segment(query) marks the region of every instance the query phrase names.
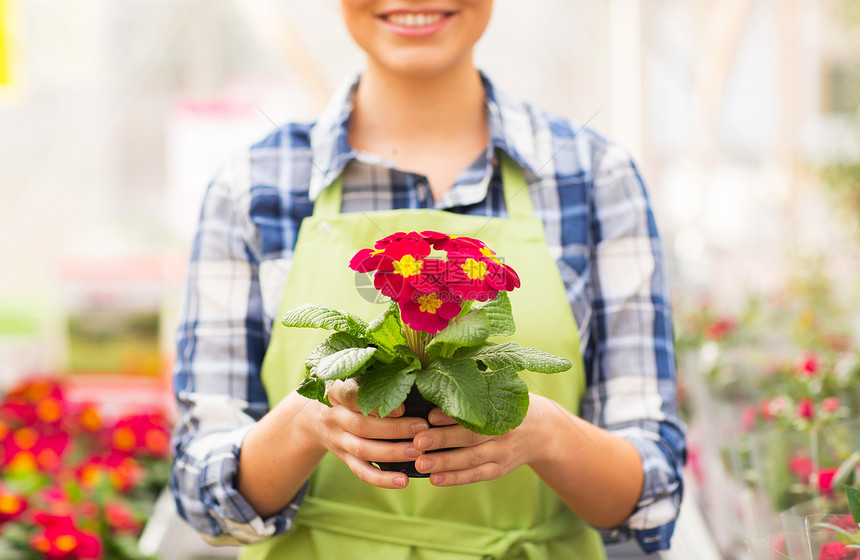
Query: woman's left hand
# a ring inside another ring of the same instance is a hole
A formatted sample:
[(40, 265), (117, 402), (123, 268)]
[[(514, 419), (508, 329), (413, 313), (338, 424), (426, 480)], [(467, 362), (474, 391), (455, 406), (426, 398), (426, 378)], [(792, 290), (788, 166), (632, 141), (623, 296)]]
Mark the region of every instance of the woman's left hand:
[[(436, 486), (454, 486), (496, 479), (536, 459), (539, 452), (549, 443), (539, 435), (541, 423), (540, 419), (545, 416), (544, 407), (554, 403), (536, 395), (530, 395), (531, 403), (526, 417), (518, 427), (500, 436), (487, 436), (474, 433), (459, 425), (439, 408), (432, 410), (429, 418), (430, 428), (415, 435), (413, 445), (421, 454), (416, 460), (416, 468), (419, 472), (431, 474), (430, 483)], [(447, 448), (453, 449), (427, 454), (427, 451)]]

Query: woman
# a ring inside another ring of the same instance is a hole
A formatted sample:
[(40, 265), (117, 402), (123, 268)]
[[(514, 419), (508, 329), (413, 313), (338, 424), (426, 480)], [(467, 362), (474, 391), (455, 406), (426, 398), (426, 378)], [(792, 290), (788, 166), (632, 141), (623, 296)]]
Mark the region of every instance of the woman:
[[(193, 252), (185, 309), (179, 332), (175, 387), (183, 419), (175, 433), (172, 487), (180, 514), (214, 543), (260, 543), (245, 549), (242, 558), (364, 558), (600, 558), (604, 555), (596, 527), (610, 540), (634, 535), (646, 551), (668, 548), (682, 489), (683, 428), (676, 415), (671, 327), (661, 252), (648, 202), (636, 169), (622, 150), (589, 131), (505, 96), (473, 66), (473, 49), (490, 19), (492, 0), (341, 0), (348, 31), (366, 54), (366, 68), (313, 124), (294, 123), (268, 137), (223, 170), (208, 189)], [(339, 381), (331, 390), (332, 408), (305, 399), (292, 390), (300, 378), (307, 349), (274, 320), (280, 310), (309, 302), (350, 309), (360, 297), (331, 289), (326, 280), (346, 273), (347, 255), (390, 232), (425, 228), (481, 238), (501, 255), (521, 255), (535, 283), (523, 282), (523, 301), (513, 312), (526, 343), (569, 356), (579, 369), (531, 387), (529, 414), (519, 427), (501, 437), (476, 436), (435, 409), (427, 422), (402, 416), (402, 410), (384, 419), (358, 413), (354, 384)], [(371, 461), (412, 461), (429, 481), (375, 469)], [(417, 222), (415, 208), (445, 209)]]

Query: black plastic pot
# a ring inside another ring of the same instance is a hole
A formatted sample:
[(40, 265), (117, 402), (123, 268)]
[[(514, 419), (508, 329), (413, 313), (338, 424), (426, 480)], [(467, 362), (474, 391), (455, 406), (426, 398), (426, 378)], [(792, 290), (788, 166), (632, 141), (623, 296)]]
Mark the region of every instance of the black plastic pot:
[[(427, 420), (430, 412), (436, 405), (424, 398), (420, 393), (414, 385), (404, 401), (405, 411), (403, 417), (411, 417), (422, 418)], [(401, 472), (412, 478), (429, 478), (430, 474), (418, 472), (415, 468), (415, 461), (408, 461), (406, 462), (377, 462), (376, 464), (382, 471)], [(391, 440), (394, 441), (411, 441), (411, 439), (405, 439), (403, 440)]]

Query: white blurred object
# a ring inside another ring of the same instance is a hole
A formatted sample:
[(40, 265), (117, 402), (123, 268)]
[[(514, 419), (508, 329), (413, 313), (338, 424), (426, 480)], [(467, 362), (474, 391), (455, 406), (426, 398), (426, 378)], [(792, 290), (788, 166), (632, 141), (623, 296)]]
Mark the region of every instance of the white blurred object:
[(215, 547), (208, 544), (183, 520), (177, 514), (174, 501), (166, 488), (157, 500), (152, 513), (138, 541), (139, 550), (143, 555), (156, 557), (160, 560), (208, 560), (235, 559), (239, 551), (239, 547)]
[(224, 164), (231, 155), (261, 139), (268, 130), (276, 129), (257, 108), (256, 104), (248, 98), (225, 96), (198, 97), (186, 96), (177, 101), (166, 123), (166, 176), (167, 188), (165, 205), (167, 222), (174, 235), (183, 240), (188, 240), (193, 236), (199, 215), (203, 193), (220, 166)]

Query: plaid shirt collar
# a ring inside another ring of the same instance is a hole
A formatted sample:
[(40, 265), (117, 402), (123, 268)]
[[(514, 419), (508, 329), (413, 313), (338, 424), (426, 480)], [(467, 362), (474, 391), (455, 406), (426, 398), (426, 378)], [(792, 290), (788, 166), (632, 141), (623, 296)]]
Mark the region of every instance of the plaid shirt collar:
[[(312, 165), (309, 189), (309, 196), (312, 201), (341, 173), (348, 162), (354, 159), (390, 166), (384, 159), (354, 150), (348, 140), (348, 122), (354, 105), (353, 100), (361, 75), (357, 75), (339, 88), (310, 130), (310, 142), (312, 154)], [(528, 171), (537, 176), (543, 164), (539, 159), (531, 112), (529, 106), (497, 89), (485, 74), (480, 73), (485, 91), (485, 104), (488, 116), (490, 143), (487, 150), (501, 149)]]

